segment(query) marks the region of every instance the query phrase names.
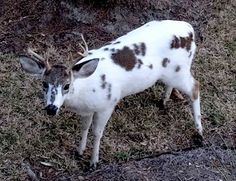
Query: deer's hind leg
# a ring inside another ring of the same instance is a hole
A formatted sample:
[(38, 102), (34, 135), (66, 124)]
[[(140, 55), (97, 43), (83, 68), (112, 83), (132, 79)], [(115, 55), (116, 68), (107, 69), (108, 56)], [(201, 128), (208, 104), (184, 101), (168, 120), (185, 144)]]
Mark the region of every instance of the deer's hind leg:
[(175, 88), (187, 94), (190, 98), (192, 103), (193, 115), (195, 126), (199, 134), (202, 136), (203, 128), (202, 129), (201, 119), (200, 100), (200, 83), (196, 80), (193, 77), (190, 72), (186, 73), (179, 73), (176, 77), (176, 79), (170, 84)]

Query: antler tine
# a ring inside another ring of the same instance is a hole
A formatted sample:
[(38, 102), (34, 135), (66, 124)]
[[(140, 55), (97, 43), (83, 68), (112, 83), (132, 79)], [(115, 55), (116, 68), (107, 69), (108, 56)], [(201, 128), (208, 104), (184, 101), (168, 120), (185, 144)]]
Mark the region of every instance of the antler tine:
[[(79, 45), (85, 53), (86, 50), (82, 45), (80, 42)], [(79, 52), (78, 51), (78, 53), (79, 53)]]
[(43, 61), (45, 61), (45, 59), (41, 56), (35, 52), (30, 48), (28, 48), (27, 51), (30, 55), (34, 56), (40, 60)]
[(29, 54), (35, 57), (41, 61), (43, 61), (45, 64), (47, 69), (51, 69), (49, 68), (51, 67), (48, 61), (48, 57), (46, 61), (42, 56), (41, 56), (35, 52), (30, 48), (28, 48), (27, 51)]
[(46, 63), (46, 68), (49, 70), (51, 67), (48, 60), (49, 60), (49, 51), (46, 51), (45, 57), (47, 58), (44, 59), (45, 65)]
[(84, 44), (84, 46), (82, 46), (79, 42), (79, 46), (82, 48), (83, 52), (84, 53), (78, 52), (77, 51), (78, 54), (84, 57), (86, 57), (88, 54), (88, 46), (86, 42), (82, 33), (80, 35), (82, 40)]

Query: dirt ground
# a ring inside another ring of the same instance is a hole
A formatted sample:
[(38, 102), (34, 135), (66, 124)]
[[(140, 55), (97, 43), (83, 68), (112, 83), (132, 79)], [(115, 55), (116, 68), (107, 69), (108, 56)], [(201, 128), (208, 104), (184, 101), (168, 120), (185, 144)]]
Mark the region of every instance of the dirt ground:
[[(236, 172), (235, 168), (231, 167), (231, 161), (236, 159), (235, 152), (231, 150), (222, 150), (221, 148), (211, 147), (206, 148), (199, 148), (192, 150), (169, 153), (156, 157), (142, 159), (138, 161), (131, 161), (122, 165), (118, 164), (111, 164), (107, 166), (104, 166), (101, 170), (97, 170), (89, 175), (83, 179), (93, 181), (114, 180), (135, 180), (140, 181), (144, 180), (157, 181), (165, 181), (188, 180), (206, 180), (210, 181), (223, 180), (235, 180)], [(80, 177), (81, 180), (84, 177)]]
[[(236, 93), (236, 68), (235, 64), (236, 50), (236, 2), (232, 0), (201, 0), (192, 1), (176, 0), (172, 1), (162, 0), (158, 1), (152, 0), (137, 1), (133, 0), (103, 0), (99, 1), (91, 0), (87, 1), (67, 0), (54, 1), (2, 0), (0, 4), (0, 129), (0, 180), (230, 180), (236, 180)], [(191, 116), (191, 111), (188, 99), (180, 100), (173, 97), (168, 103), (167, 110), (160, 110), (157, 104), (163, 92), (163, 85), (159, 82), (151, 88), (139, 94), (127, 97), (118, 104), (107, 126), (101, 143), (100, 166), (96, 171), (88, 170), (88, 163), (92, 147), (90, 134), (88, 142), (88, 147), (83, 158), (76, 158), (75, 149), (79, 142), (80, 134), (79, 117), (64, 108), (58, 117), (47, 117), (43, 110), (42, 90), (40, 81), (25, 74), (20, 68), (17, 57), (29, 46), (42, 55), (49, 58), (50, 63), (62, 62), (69, 66), (73, 64), (73, 60), (78, 56), (80, 38), (79, 34), (83, 32), (90, 49), (99, 47), (111, 40), (153, 19), (161, 20), (166, 19), (184, 20), (191, 23), (195, 29), (198, 49), (193, 67), (193, 75), (201, 82), (201, 93), (202, 121), (204, 128), (204, 141), (199, 140), (196, 134)]]

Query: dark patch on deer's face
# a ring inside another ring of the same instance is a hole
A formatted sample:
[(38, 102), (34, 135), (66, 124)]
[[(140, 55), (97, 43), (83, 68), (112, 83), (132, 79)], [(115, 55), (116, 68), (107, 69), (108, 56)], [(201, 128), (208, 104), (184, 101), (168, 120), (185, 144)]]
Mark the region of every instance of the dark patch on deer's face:
[(162, 62), (162, 65), (163, 67), (167, 67), (168, 63), (170, 63), (170, 60), (168, 58), (164, 58)]
[(181, 47), (182, 48), (186, 48), (187, 52), (188, 51), (191, 49), (191, 45), (193, 40), (193, 34), (191, 33), (189, 33), (189, 36), (185, 37), (181, 37), (181, 35), (178, 39), (178, 37), (174, 35), (173, 40), (172, 40), (170, 48), (173, 49), (175, 49), (173, 48), (177, 49)]
[[(71, 75), (66, 66), (60, 64), (58, 65), (53, 65), (50, 69), (46, 70), (45, 74), (43, 76), (43, 84), (45, 95), (45, 97), (47, 101), (47, 105), (46, 109), (47, 109), (48, 114), (50, 114), (48, 111), (52, 110), (52, 106), (56, 107), (58, 109), (63, 103), (64, 99), (64, 95), (66, 95), (69, 91), (71, 80)], [(51, 107), (49, 106), (50, 104), (51, 106)], [(56, 105), (53, 104), (55, 103)]]
[(52, 104), (55, 100), (55, 98), (58, 92), (57, 93), (57, 88), (55, 87), (54, 86), (51, 90), (51, 95), (50, 100)]
[(107, 51), (109, 50), (109, 48), (105, 48), (102, 50)]
[(133, 69), (136, 63), (136, 58), (133, 52), (129, 47), (125, 46), (123, 49), (119, 50), (115, 53), (113, 53), (111, 57), (115, 64), (119, 65), (120, 66), (126, 70), (129, 71)]
[(58, 86), (60, 83), (60, 85), (64, 85), (66, 82), (70, 82), (71, 80), (70, 72), (67, 71), (67, 67), (63, 65), (55, 65), (50, 68), (52, 69), (46, 70), (46, 71), (43, 78), (43, 81), (51, 84), (54, 85)]

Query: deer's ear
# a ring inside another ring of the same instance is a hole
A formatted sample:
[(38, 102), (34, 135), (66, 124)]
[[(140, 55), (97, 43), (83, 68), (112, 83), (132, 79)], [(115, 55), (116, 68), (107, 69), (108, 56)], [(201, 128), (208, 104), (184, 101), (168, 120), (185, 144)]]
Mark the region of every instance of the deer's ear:
[(97, 67), (99, 62), (99, 58), (94, 58), (96, 59), (91, 59), (87, 61), (77, 64), (72, 67), (73, 75), (76, 78), (84, 78), (88, 77), (94, 73)]
[(45, 73), (46, 67), (46, 66), (44, 62), (24, 55), (21, 55), (19, 58), (22, 69), (26, 72), (34, 75), (43, 75), (44, 71)]

